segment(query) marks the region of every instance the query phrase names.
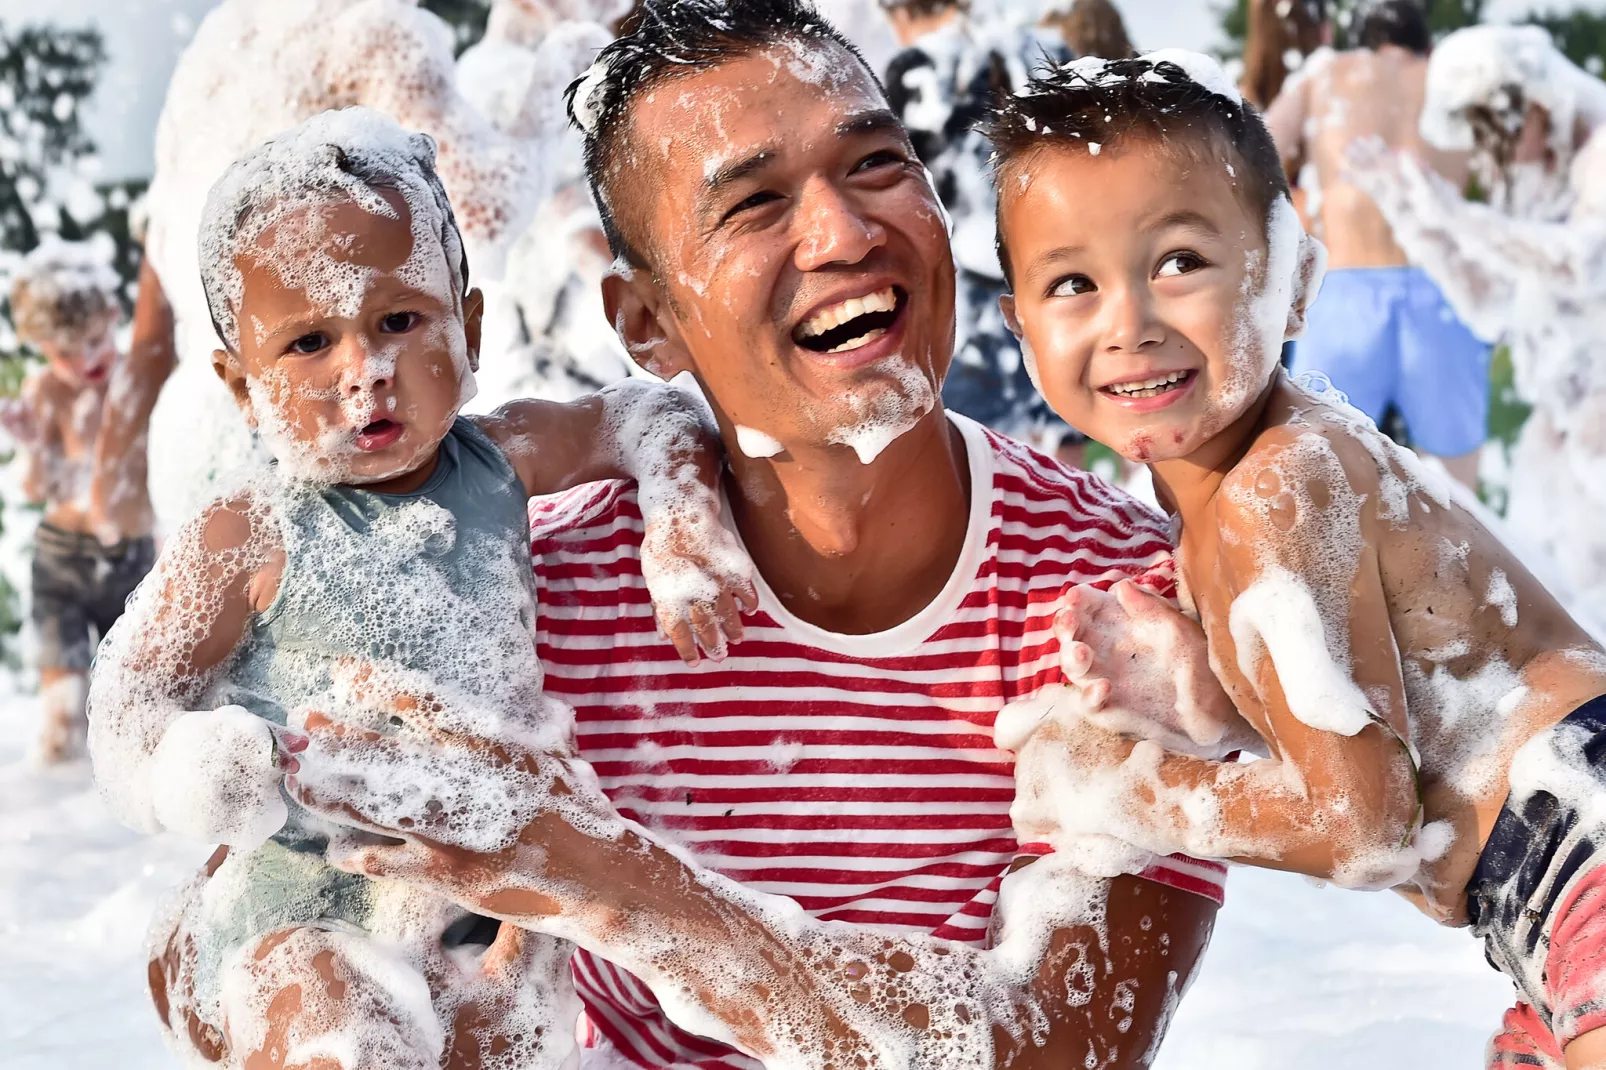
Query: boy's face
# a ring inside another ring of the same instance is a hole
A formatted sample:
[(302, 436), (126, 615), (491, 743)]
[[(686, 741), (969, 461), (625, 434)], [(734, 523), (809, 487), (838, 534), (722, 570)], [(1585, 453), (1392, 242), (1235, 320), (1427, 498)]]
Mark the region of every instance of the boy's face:
[(438, 243), (414, 258), (414, 236), (406, 200), (394, 190), (380, 190), (398, 216), (391, 219), (368, 210), (343, 195), (283, 213), (235, 256), (242, 280), (237, 353), (215, 352), (214, 365), (281, 463), (296, 475), (327, 481), (382, 486), (417, 471), (430, 461), (464, 400), (479, 342), (480, 294), (473, 290), (460, 306), (441, 277), (451, 277)]
[(1265, 302), (1257, 302), (1268, 277), (1267, 227), (1236, 193), (1226, 165), (1133, 137), (1096, 154), (1046, 144), (1001, 174), (1000, 223), (1013, 270), (1014, 294), (1004, 299), (1005, 313), (1025, 344), (1035, 380), (1050, 405), (1073, 426), (1135, 461), (1151, 462), (1187, 456), (1241, 415), (1264, 389), (1279, 356), (1282, 326), (1265, 331)]

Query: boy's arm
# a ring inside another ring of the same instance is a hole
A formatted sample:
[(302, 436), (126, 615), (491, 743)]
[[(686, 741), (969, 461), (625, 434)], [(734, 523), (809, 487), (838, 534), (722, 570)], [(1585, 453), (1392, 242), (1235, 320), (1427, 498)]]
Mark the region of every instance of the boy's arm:
[(46, 505), (49, 496), (48, 467), (46, 463), (46, 452), (54, 442), (58, 450), (60, 437), (55, 413), (47, 398), (40, 374), (34, 374), (25, 381), (18, 397), (0, 402), (0, 422), (12, 436), (23, 456), (22, 490), (26, 501), (34, 505)]
[[(90, 687), (90, 747), (97, 784), (118, 818), (138, 831), (152, 832), (175, 823), (164, 817), (162, 800), (185, 790), (170, 778), (206, 772), (201, 769), (167, 768), (174, 763), (160, 760), (171, 726), (187, 717), (186, 731), (173, 738), (169, 750), (183, 743), (189, 752), (170, 755), (182, 767), (190, 758), (227, 760), (223, 752), (204, 753), (207, 733), (225, 750), (231, 743), (247, 749), (240, 766), (214, 769), (220, 778), (243, 777), (272, 768), (278, 756), (270, 731), (223, 710), (190, 713), (244, 638), (254, 610), (271, 602), (282, 566), (282, 554), (261, 509), (244, 498), (214, 505), (176, 533), (98, 652)], [(203, 792), (207, 785), (191, 784), (190, 788)]]
[[(406, 881), (483, 914), (572, 940), (647, 981), (675, 1023), (701, 1035), (718, 1038), (766, 1062), (822, 1064), (833, 1050), (840, 1065), (1064, 1067), (1093, 1056), (1101, 1067), (1146, 1067), (1210, 936), (1215, 903), (1130, 876), (1107, 881), (1078, 876), (1054, 859), (1034, 861), (1005, 879), (997, 913), (1001, 936), (996, 949), (813, 919), (787, 898), (755, 892), (707, 869), (613, 812), (584, 762), (440, 734), (428, 744), (379, 738), (314, 715), (306, 721), (312, 743), (290, 793), (302, 804), (337, 821), (384, 834), (391, 844), (330, 855), (337, 865), (354, 872)], [(499, 849), (460, 845), (479, 831), (471, 802), (505, 774), (545, 785), (547, 804)], [(418, 762), (429, 768), (443, 798), (400, 796), (390, 786)]]
[[(1412, 839), (1420, 807), (1416, 768), (1408, 745), (1403, 682), (1376, 556), (1380, 536), (1378, 476), (1357, 460), (1347, 474), (1334, 453), (1290, 456), (1307, 445), (1253, 452), (1227, 480), (1217, 506), (1224, 550), (1217, 581), (1240, 593), (1230, 616), (1239, 667), (1264, 711), (1258, 727), (1275, 757), (1239, 766), (1165, 750), (1153, 741), (1134, 742), (1094, 723), (1081, 692), (1066, 688), (1031, 731), (1018, 731), (1020, 786), (1013, 814), (1020, 837), (1109, 833), (1153, 851), (1235, 859), (1355, 885), (1393, 885), (1417, 868)], [(1334, 565), (1348, 558), (1354, 573), (1334, 578)], [(1335, 535), (1349, 527), (1354, 540)]]
[(532, 400), (512, 402), (478, 424), (504, 450), (530, 495), (552, 493), (599, 479), (634, 478), (645, 529), (641, 549), (643, 574), (654, 603), (659, 625), (686, 661), (696, 663), (698, 646), (716, 658), (723, 656), (727, 643), (741, 638), (740, 609), (756, 607), (752, 562), (720, 520), (719, 480), (724, 460), (719, 436), (704, 423), (697, 399), (672, 386), (626, 379), (571, 404)]

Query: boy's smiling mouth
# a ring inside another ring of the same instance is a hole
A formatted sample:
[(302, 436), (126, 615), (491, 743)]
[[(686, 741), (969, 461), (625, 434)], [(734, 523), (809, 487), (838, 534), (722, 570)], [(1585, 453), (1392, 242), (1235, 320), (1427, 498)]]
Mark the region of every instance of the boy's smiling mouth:
[(1178, 369), (1173, 371), (1159, 372), (1143, 377), (1107, 384), (1099, 388), (1100, 393), (1126, 407), (1146, 411), (1164, 407), (1176, 400), (1197, 380), (1197, 371), (1193, 369)]
[(356, 443), (358, 449), (364, 452), (377, 452), (383, 450), (396, 443), (405, 431), (404, 425), (388, 418), (379, 418), (363, 427), (357, 434)]

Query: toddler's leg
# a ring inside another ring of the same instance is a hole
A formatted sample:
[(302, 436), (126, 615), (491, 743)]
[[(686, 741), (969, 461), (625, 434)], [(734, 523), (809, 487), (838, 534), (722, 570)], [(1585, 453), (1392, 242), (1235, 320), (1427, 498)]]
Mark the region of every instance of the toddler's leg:
[(87, 673), (68, 669), (40, 667), (40, 695), (43, 722), (37, 746), (37, 752), (41, 761), (54, 764), (83, 751), (83, 737), (86, 730), (85, 710), (88, 682)]
[(445, 1040), (425, 978), (415, 968), (362, 936), (336, 930), (297, 928), (272, 933), (238, 954), (226, 969), (222, 983), (222, 1004), (231, 1065), (249, 1070), (423, 1070), (440, 1067)]
[(87, 693), (87, 673), (91, 662), (90, 619), (84, 600), (88, 596), (78, 559), (58, 546), (50, 529), (41, 525), (32, 568), (32, 618), (38, 641), (37, 659), (43, 722), (35, 753), (41, 761), (54, 764), (82, 751)]

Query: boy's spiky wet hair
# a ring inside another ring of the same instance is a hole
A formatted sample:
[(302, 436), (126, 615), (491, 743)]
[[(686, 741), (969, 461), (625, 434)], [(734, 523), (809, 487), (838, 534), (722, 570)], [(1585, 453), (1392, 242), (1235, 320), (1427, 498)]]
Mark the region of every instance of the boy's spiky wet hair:
[(704, 71), (786, 41), (831, 44), (842, 48), (875, 77), (860, 52), (806, 0), (645, 0), (625, 21), (620, 36), (602, 50), (589, 70), (568, 87), (566, 98), (570, 120), (584, 134), (584, 157), (588, 178), (613, 256), (642, 269), (649, 266), (619, 225), (615, 181), (632, 103), (652, 88), (672, 78)]
[[(1289, 187), (1277, 148), (1259, 113), (1241, 98), (1217, 65), (1202, 56), (1169, 50), (1131, 59), (1111, 60), (1084, 59), (1035, 72), (1020, 92), (997, 101), (982, 129), (995, 147), (994, 161), (1000, 177), (1027, 155), (1047, 145), (1093, 152), (1092, 145), (1115, 147), (1134, 137), (1195, 151), (1212, 143), (1224, 145), (1236, 160), (1231, 177), (1245, 203), (1264, 221), (1278, 198), (1289, 196)], [(998, 252), (1007, 277), (1013, 275), (1000, 230)]]
[(68, 242), (49, 237), (24, 258), (13, 279), (10, 294), (12, 320), (19, 340), (28, 345), (54, 344), (66, 346), (91, 341), (91, 336), (114, 326), (121, 313), (118, 297), (119, 280), (107, 257), (87, 242)]

